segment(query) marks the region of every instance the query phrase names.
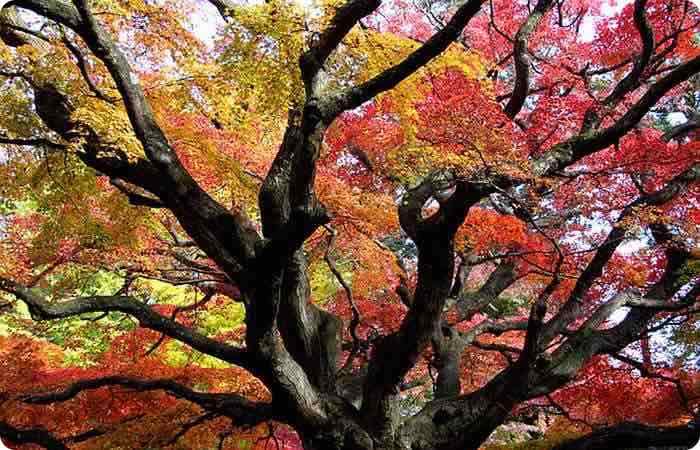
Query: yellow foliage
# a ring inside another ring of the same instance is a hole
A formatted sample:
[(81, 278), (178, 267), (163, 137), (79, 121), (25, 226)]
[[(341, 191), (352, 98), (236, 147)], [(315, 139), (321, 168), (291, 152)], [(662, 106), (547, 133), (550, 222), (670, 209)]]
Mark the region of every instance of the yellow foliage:
[(72, 115), (72, 119), (78, 123), (87, 125), (91, 129), (99, 136), (101, 141), (107, 143), (125, 153), (131, 158), (137, 158), (144, 155), (143, 147), (134, 134), (126, 111), (120, 106), (116, 106), (99, 99), (92, 97), (85, 96), (80, 98), (80, 102)]
[(666, 214), (664, 212), (661, 208), (653, 205), (640, 205), (633, 208), (633, 213), (622, 219), (619, 225), (630, 232), (636, 232), (642, 229), (645, 224), (651, 224), (655, 223), (660, 224), (669, 224), (674, 220)]

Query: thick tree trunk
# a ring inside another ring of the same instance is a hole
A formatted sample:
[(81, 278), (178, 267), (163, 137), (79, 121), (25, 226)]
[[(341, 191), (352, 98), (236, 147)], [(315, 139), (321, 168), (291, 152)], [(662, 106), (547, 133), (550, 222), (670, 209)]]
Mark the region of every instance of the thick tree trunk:
[(330, 420), (328, 426), (320, 427), (303, 427), (297, 429), (305, 450), (379, 450), (368, 433), (359, 426), (359, 418), (355, 409), (338, 398), (338, 402), (332, 402), (328, 405), (334, 418)]
[(306, 271), (307, 267), (306, 260), (302, 250), (297, 250), (284, 272), (284, 280), (282, 286), (283, 299), (281, 298), (278, 324), (287, 349), (297, 362), (304, 367), (312, 383), (324, 392), (335, 393), (335, 374), (337, 367), (339, 336), (342, 322), (334, 316), (317, 307), (309, 301), (310, 295), (310, 288)]
[(356, 434), (352, 432), (344, 432), (340, 430), (330, 430), (325, 432), (321, 431), (303, 436), (302, 437), (302, 442), (304, 450), (378, 450), (373, 444), (372, 440), (365, 434)]
[(626, 422), (610, 427), (598, 430), (590, 434), (577, 439), (566, 442), (554, 448), (554, 450), (597, 450), (631, 448), (669, 447), (678, 449), (682, 448), (689, 449), (700, 441), (700, 428), (692, 422), (685, 426), (667, 427), (658, 427), (645, 425), (637, 423)]
[[(415, 450), (476, 450), (491, 434), (494, 430), (504, 422), (511, 409), (497, 400), (484, 398), (481, 394), (467, 396), (465, 400), (471, 404), (468, 408), (461, 408), (455, 407), (447, 402), (434, 404), (427, 408), (417, 416), (409, 420), (400, 430), (400, 443), (404, 446), (396, 448)], [(504, 398), (504, 402), (509, 402)]]

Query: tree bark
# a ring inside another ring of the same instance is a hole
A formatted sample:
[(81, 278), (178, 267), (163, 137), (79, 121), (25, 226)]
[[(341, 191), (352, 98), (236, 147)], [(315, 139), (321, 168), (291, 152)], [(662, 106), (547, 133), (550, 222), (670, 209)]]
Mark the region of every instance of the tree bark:
[(659, 427), (630, 422), (625, 422), (617, 425), (597, 430), (588, 435), (559, 444), (552, 450), (596, 450), (619, 449), (644, 449), (652, 447), (668, 447), (689, 449), (700, 441), (700, 428), (692, 422), (686, 425), (673, 427)]

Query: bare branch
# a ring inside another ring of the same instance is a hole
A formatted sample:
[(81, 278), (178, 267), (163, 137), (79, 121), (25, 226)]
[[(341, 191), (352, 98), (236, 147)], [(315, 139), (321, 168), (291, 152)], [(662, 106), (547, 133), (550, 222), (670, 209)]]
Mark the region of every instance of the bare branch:
[(347, 360), (340, 369), (340, 373), (350, 370), (353, 362), (360, 350), (361, 344), (361, 340), (357, 334), (357, 329), (361, 322), (361, 316), (353, 297), (351, 288), (345, 280), (338, 269), (334, 259), (331, 256), (331, 250), (334, 244), (337, 233), (333, 228), (327, 226), (326, 228), (329, 232), (329, 236), (325, 253), (324, 258), (330, 270), (345, 292), (351, 311), (352, 317), (348, 326), (348, 330), (353, 341), (352, 348)]

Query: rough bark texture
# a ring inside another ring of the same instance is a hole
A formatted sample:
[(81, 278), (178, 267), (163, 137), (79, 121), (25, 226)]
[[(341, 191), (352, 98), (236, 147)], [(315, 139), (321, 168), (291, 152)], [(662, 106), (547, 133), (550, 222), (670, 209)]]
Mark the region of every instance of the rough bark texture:
[(700, 441), (700, 429), (693, 423), (684, 426), (670, 427), (657, 427), (631, 422), (625, 422), (615, 426), (601, 429), (583, 437), (556, 446), (553, 450), (599, 450), (617, 448), (664, 448), (668, 447), (689, 449)]

